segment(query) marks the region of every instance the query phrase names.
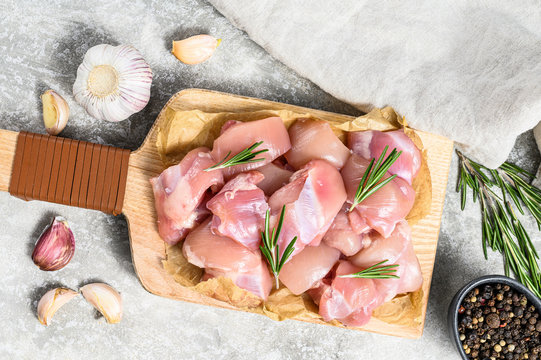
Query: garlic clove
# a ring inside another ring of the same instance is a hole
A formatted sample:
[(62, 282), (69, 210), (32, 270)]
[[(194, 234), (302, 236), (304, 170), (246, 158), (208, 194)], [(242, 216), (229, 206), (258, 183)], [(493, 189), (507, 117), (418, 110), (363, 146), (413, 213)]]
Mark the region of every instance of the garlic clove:
[(51, 135), (57, 135), (64, 129), (67, 123), (69, 115), (69, 107), (65, 99), (53, 90), (47, 90), (42, 94), (41, 98), (43, 106), (43, 118), (46, 130)]
[(48, 326), (49, 322), (57, 310), (72, 299), (78, 295), (78, 292), (72, 290), (67, 288), (55, 288), (45, 293), (38, 303), (37, 309), (37, 313), (38, 319), (41, 324)]
[(84, 298), (98, 310), (105, 318), (108, 323), (112, 324), (120, 322), (122, 315), (122, 300), (120, 294), (115, 289), (108, 285), (103, 283), (93, 283), (83, 286), (80, 290)]
[(36, 243), (32, 256), (33, 261), (41, 270), (48, 271), (53, 271), (61, 269), (68, 264), (74, 255), (75, 247), (75, 243), (74, 236), (67, 222), (64, 218), (57, 216), (41, 235)]
[(130, 45), (113, 46), (105, 44), (101, 44), (90, 48), (85, 55), (82, 63), (77, 70), (77, 77), (73, 87), (73, 93), (76, 100), (90, 115), (99, 120), (105, 120), (115, 122), (127, 119), (131, 115), (143, 109), (150, 100), (150, 91), (153, 75), (150, 67), (143, 58), (140, 52)]
[(221, 39), (216, 39), (209, 35), (197, 35), (189, 38), (177, 41), (173, 41), (172, 54), (185, 64), (190, 64), (190, 65), (202, 63), (211, 57), (221, 41)]

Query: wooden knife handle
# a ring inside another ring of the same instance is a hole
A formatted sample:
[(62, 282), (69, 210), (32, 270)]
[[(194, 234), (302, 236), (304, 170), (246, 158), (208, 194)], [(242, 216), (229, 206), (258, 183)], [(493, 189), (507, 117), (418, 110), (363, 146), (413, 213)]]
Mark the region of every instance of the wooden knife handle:
[[(16, 134), (16, 144), (13, 153), (11, 166), (4, 166), (10, 149), (3, 149), (0, 144), (0, 191), (4, 185), (9, 175), (9, 193), (24, 200), (39, 200), (98, 210), (116, 215), (121, 213), (124, 200), (130, 151), (129, 150), (59, 137), (24, 132)], [(1, 141), (6, 137), (13, 150), (14, 135), (2, 130), (0, 134)]]

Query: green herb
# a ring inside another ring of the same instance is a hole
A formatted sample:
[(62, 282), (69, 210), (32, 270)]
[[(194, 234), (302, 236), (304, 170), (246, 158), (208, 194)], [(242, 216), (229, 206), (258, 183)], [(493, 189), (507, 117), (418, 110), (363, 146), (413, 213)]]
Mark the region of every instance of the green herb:
[(351, 274), (347, 275), (340, 275), (337, 277), (346, 278), (356, 278), (379, 279), (383, 279), (398, 278), (400, 277), (394, 274), (397, 270), (395, 268), (399, 266), (398, 264), (380, 266), (389, 260), (384, 260), (363, 270), (356, 273)]
[(279, 273), (281, 269), (294, 250), (294, 245), (297, 239), (297, 235), (292, 239), (287, 246), (281, 258), (280, 257), (279, 245), (277, 243), (283, 223), (285, 214), (285, 204), (282, 208), (277, 228), (273, 228), (271, 233), (269, 224), (270, 220), (270, 210), (267, 210), (265, 218), (265, 227), (264, 232), (261, 233), (263, 245), (260, 246), (261, 251), (268, 261), (276, 281), (276, 288), (279, 289)]
[(249, 147), (243, 150), (229, 159), (226, 159), (230, 156), (231, 152), (230, 150), (222, 161), (204, 170), (205, 171), (209, 171), (218, 169), (222, 169), (228, 167), (243, 164), (253, 163), (265, 160), (265, 158), (254, 158), (260, 154), (268, 151), (268, 149), (258, 150), (260, 151), (253, 152), (257, 147), (264, 143), (261, 141), (253, 144)]
[(537, 296), (541, 298), (541, 273), (538, 263), (539, 256), (528, 234), (515, 213), (515, 207), (521, 214), (525, 214), (524, 207), (531, 213), (536, 220), (539, 229), (541, 230), (541, 190), (531, 185), (526, 181), (533, 179), (534, 175), (515, 165), (506, 162), (496, 170), (490, 169), (467, 158), (461, 152), (457, 151), (460, 160), (459, 169), (459, 175), (456, 192), (461, 192), (461, 209), (464, 209), (467, 198), (467, 189), (470, 188), (473, 192), (473, 201), (479, 200), (482, 214), (482, 245), (485, 258), (487, 258), (487, 246), (503, 254), (505, 273), (508, 277), (511, 271), (515, 274), (518, 280), (532, 290)]
[(372, 159), (363, 176), (359, 184), (352, 204), (349, 210), (351, 212), (356, 206), (378, 190), (380, 189), (395, 178), (396, 178), (396, 174), (382, 181), (381, 180), (388, 170), (402, 153), (402, 151), (398, 152), (396, 148), (392, 150), (388, 157), (384, 160), (385, 155), (388, 149), (386, 145), (384, 149), (374, 166), (375, 158)]

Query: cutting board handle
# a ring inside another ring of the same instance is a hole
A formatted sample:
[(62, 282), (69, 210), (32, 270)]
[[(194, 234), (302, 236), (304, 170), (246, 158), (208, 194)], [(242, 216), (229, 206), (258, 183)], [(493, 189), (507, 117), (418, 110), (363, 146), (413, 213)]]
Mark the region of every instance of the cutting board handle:
[[(0, 182), (5, 182), (6, 176), (4, 167), (10, 169), (9, 193), (24, 200), (39, 200), (98, 210), (115, 215), (121, 213), (124, 200), (130, 150), (123, 149), (76, 140), (53, 136), (22, 132), (16, 136), (16, 145), (9, 148), (0, 148), (0, 165), (3, 169), (0, 175)], [(1, 130), (0, 139), (13, 143), (14, 133)], [(11, 166), (5, 164), (11, 156), (12, 160)]]

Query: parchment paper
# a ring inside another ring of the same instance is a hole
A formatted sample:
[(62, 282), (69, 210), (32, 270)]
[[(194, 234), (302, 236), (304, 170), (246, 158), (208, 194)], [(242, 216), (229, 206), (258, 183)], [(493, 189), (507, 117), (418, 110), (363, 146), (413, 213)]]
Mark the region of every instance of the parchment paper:
[[(200, 282), (203, 270), (187, 262), (183, 255), (181, 243), (166, 248), (167, 259), (162, 262), (167, 272), (171, 274), (178, 283), (208, 296), (231, 304), (243, 310), (262, 314), (274, 320), (283, 320), (291, 318), (304, 319), (321, 319), (318, 313), (318, 308), (306, 293), (299, 296), (293, 294), (282, 285), (278, 290), (274, 289), (265, 303), (255, 295), (236, 286), (232, 280), (222, 277)], [(266, 110), (244, 113), (206, 113), (198, 110), (182, 111), (171, 108), (166, 108), (166, 119), (158, 129), (157, 142), (158, 151), (165, 166), (176, 164), (191, 150), (197, 147), (204, 146), (211, 148), (214, 140), (219, 134), (222, 125), (228, 120), (251, 121), (273, 116), (281, 116), (287, 128), (298, 118), (315, 117), (309, 114), (302, 114), (284, 110), (280, 111)], [(407, 127), (406, 121), (398, 116), (392, 108), (388, 107), (382, 109), (375, 109), (365, 115), (346, 122), (328, 121), (336, 135), (344, 142), (348, 131), (376, 130), (385, 131), (403, 128), (405, 132), (422, 152), (423, 158), (421, 168), (412, 185), (416, 192), (415, 204), (406, 218), (411, 226), (427, 214), (431, 206), (432, 194), (430, 174), (426, 160), (426, 151), (415, 131)], [(415, 327), (421, 322), (422, 304), (422, 289), (412, 293), (399, 295), (392, 300), (375, 309), (373, 316), (384, 322)], [(340, 325), (335, 319), (331, 324)]]

